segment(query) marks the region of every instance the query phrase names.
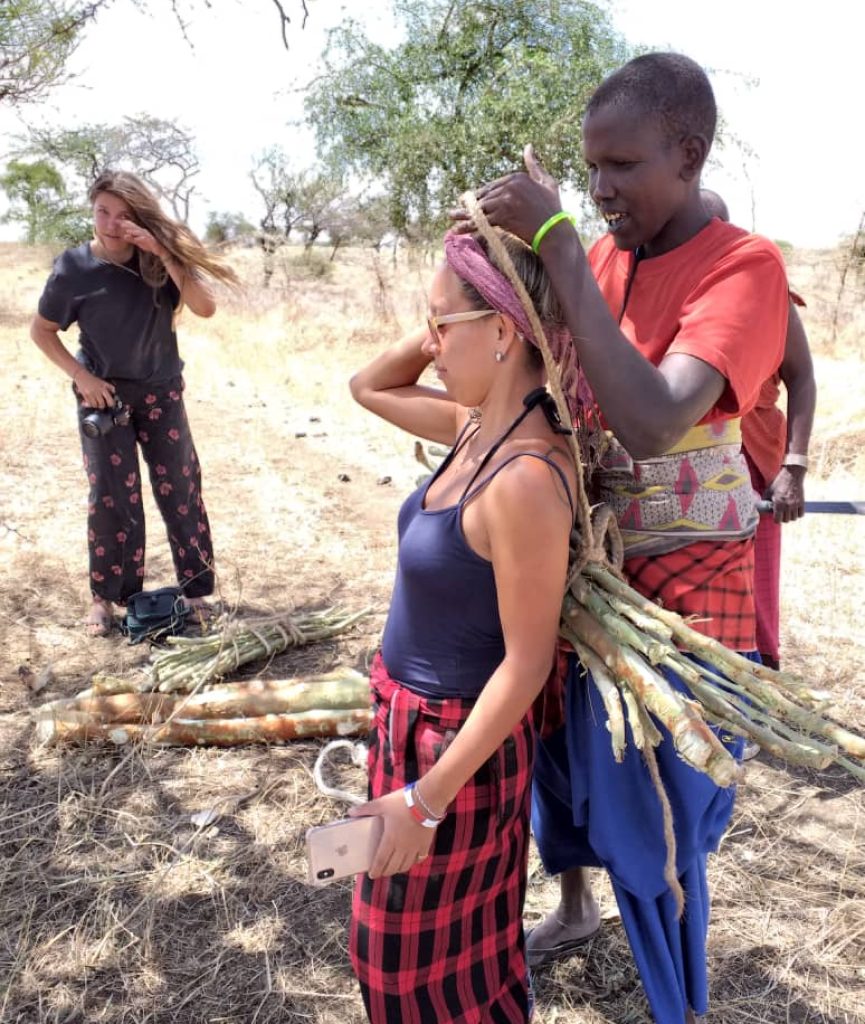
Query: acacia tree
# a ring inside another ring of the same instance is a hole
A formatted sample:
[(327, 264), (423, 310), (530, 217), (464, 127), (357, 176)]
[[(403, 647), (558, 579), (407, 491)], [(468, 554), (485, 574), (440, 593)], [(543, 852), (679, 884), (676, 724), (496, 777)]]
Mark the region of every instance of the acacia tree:
[(107, 167), (128, 169), (139, 175), (162, 197), (167, 201), (178, 219), (186, 220), (199, 166), (192, 135), (180, 126), (145, 114), (125, 117), (120, 125), (93, 124), (74, 129), (32, 129), (25, 150), (28, 154), (55, 162), (68, 171), (69, 176), (75, 179), (82, 202), (90, 185), (102, 170)]
[(0, 4), (0, 102), (16, 105), (39, 101), (53, 87), (66, 79), (66, 64), (80, 42), (84, 27), (109, 0), (3, 0)]
[(406, 40), (390, 49), (373, 42), (358, 23), (350, 20), (330, 31), (323, 61), (325, 72), (311, 85), (305, 102), (307, 121), (315, 131), (320, 157), (342, 172), (384, 181), (393, 226), (405, 234), (414, 223), (424, 234), (436, 228), (461, 191), (521, 166), (521, 147), (529, 141), (559, 180), (584, 188), (585, 174), (580, 157), (580, 110), (603, 76), (630, 56), (625, 42), (613, 29), (605, 9), (584, 0), (475, 0), (471, 5), (454, 0), (395, 0), (394, 9)]
[(250, 174), (251, 180), (263, 203), (264, 213), (260, 221), (261, 230), (266, 234), (281, 237), (283, 241), (287, 241), (292, 230), (300, 224), (302, 215), (299, 203), (301, 180), (300, 174), (292, 168), (286, 155), (280, 147), (275, 146), (268, 149), (257, 158)]
[(333, 242), (333, 232), (338, 233), (337, 247), (345, 241), (348, 221), (341, 213), (352, 205), (342, 178), (327, 168), (294, 169), (286, 153), (279, 147), (272, 147), (258, 157), (250, 174), (251, 180), (263, 203), (264, 213), (260, 220), (259, 244), (263, 250), (265, 285), (269, 284), (273, 271), (273, 257), (278, 248), (288, 242), (292, 231), (302, 232), (305, 238), (305, 250), (310, 250), (323, 232), (327, 232)]
[(25, 162), (12, 159), (7, 166), (6, 171), (0, 178), (0, 186), (9, 198), (9, 209), (2, 219), (5, 222), (19, 222), (25, 225), (27, 242), (31, 244), (56, 241), (80, 241), (87, 233), (76, 208), (70, 201), (64, 181), (58, 170), (46, 161)]
[(210, 211), (204, 236), (206, 242), (212, 245), (223, 245), (251, 240), (255, 234), (255, 227), (249, 222), (244, 214), (239, 212), (232, 212)]
[[(68, 78), (67, 67), (69, 60), (81, 41), (84, 28), (115, 0), (0, 0), (0, 103), (21, 105), (41, 100), (45, 94)], [(284, 45), (289, 46), (288, 31), (300, 14), (300, 28), (305, 26), (309, 14), (307, 0), (269, 0), (276, 9)], [(131, 0), (138, 8), (163, 9), (174, 17), (181, 32), (186, 35), (185, 11), (201, 1), (208, 10), (215, 5), (209, 0)]]

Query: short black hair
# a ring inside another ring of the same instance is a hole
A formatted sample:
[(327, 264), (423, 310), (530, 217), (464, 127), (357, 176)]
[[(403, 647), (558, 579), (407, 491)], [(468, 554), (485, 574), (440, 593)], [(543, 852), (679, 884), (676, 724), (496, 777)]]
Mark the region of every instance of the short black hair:
[(696, 134), (702, 135), (711, 146), (714, 137), (717, 120), (717, 109), (712, 87), (704, 70), (693, 60), (681, 54), (669, 52), (656, 52), (638, 56), (614, 72), (601, 83), (588, 102), (586, 115), (610, 105), (626, 107), (634, 112), (658, 117), (670, 140)]

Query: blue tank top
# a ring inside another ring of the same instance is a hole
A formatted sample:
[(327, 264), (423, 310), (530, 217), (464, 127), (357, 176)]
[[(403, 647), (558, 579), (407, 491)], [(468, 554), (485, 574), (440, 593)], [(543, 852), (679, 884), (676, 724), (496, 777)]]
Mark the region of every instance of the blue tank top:
[(471, 550), (462, 531), (462, 509), (509, 463), (520, 457), (535, 457), (547, 463), (560, 475), (573, 510), (568, 480), (560, 467), (547, 456), (532, 452), (519, 452), (507, 459), (476, 485), (472, 479), (456, 505), (427, 511), (423, 506), (429, 487), (450, 463), (465, 435), (464, 430), (453, 450), (432, 479), (412, 493), (402, 505), (398, 519), (399, 544), (396, 578), (382, 643), (382, 657), (390, 675), (417, 693), (434, 698), (456, 697), (475, 698), (504, 658), (505, 650), (492, 563)]

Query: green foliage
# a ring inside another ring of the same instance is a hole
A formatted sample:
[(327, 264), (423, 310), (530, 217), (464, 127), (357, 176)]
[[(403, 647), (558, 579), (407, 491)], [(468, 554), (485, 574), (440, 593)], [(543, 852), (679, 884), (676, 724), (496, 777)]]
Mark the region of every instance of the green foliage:
[(205, 241), (212, 245), (223, 245), (252, 239), (256, 229), (242, 213), (217, 212), (212, 210), (209, 214), (205, 232)]
[(323, 59), (324, 72), (310, 88), (306, 101), (307, 120), (314, 128), (321, 157), (340, 172), (384, 181), (393, 227), (408, 234), (414, 224), (424, 235), (440, 227), (445, 213), (462, 191), (520, 167), (523, 144), (531, 141), (553, 174), (572, 186), (585, 187), (585, 173), (580, 156), (581, 110), (602, 77), (629, 57), (625, 42), (615, 33), (605, 9), (583, 0), (477, 0), (470, 4), (449, 0), (395, 0), (394, 9), (406, 40), (390, 50), (371, 41), (358, 24), (350, 20), (331, 31)]
[(0, 5), (0, 102), (16, 105), (40, 100), (54, 86), (64, 80), (67, 62), (77, 46), (84, 26), (108, 0), (72, 0), (1, 0)]
[(74, 243), (90, 236), (88, 212), (76, 206), (68, 194), (63, 178), (54, 166), (46, 161), (26, 162), (13, 160), (7, 165), (6, 173), (0, 176), (0, 185), (9, 199), (10, 208), (3, 218), (4, 222), (19, 222), (25, 225), (27, 242), (31, 244), (53, 242)]
[(345, 182), (340, 175), (326, 168), (318, 167), (295, 170), (285, 152), (280, 147), (272, 147), (258, 158), (251, 174), (252, 182), (262, 200), (264, 211), (260, 224), (262, 231), (276, 241), (283, 242), (289, 239), (293, 231), (299, 232), (304, 236), (306, 248), (310, 248), (323, 233), (339, 235), (341, 241), (346, 239), (346, 231), (355, 202), (347, 194)]
[(333, 271), (333, 263), (325, 257), (318, 251), (305, 247), (301, 253), (290, 257), (286, 264), (286, 271), (290, 280), (323, 280), (329, 278)]
[(84, 196), (95, 178), (106, 168), (129, 170), (139, 175), (160, 195), (168, 201), (175, 216), (182, 221), (187, 219), (190, 199), (195, 187), (193, 179), (199, 172), (198, 159), (194, 149), (194, 139), (188, 131), (174, 123), (145, 114), (125, 117), (119, 125), (91, 124), (72, 129), (31, 129), (26, 153), (58, 163), (76, 183), (77, 191)]

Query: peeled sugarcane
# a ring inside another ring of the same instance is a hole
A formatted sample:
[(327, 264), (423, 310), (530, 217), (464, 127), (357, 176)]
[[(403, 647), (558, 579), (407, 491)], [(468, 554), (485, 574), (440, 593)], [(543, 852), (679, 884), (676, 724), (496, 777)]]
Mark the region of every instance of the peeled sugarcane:
[[(705, 719), (733, 733), (751, 738), (771, 753), (792, 762), (820, 769), (834, 762), (861, 780), (865, 780), (865, 765), (856, 762), (865, 758), (865, 740), (824, 715), (828, 694), (811, 688), (788, 673), (775, 685), (772, 671), (753, 663), (690, 627), (681, 617), (654, 604), (634, 590), (608, 568), (591, 562), (574, 582), (564, 602), (562, 635), (575, 637), (606, 659), (628, 667), (628, 671), (613, 672), (618, 682), (633, 690), (634, 679), (640, 680), (638, 698), (671, 732), (679, 754), (696, 769), (707, 772), (722, 786), (736, 780), (736, 774), (728, 771), (723, 758), (706, 760), (700, 738), (705, 739)], [(695, 700), (683, 700), (687, 712), (664, 701), (656, 690), (667, 682), (650, 667), (659, 664), (674, 670), (688, 685)], [(667, 640), (663, 629), (648, 636), (642, 629), (653, 620), (673, 633)], [(607, 645), (599, 650), (597, 641)]]
[[(790, 673), (778, 672), (756, 664), (691, 628), (685, 620), (637, 593), (621, 578), (622, 546), (610, 508), (589, 506), (584, 479), (584, 430), (579, 437), (573, 431), (567, 440), (577, 469), (576, 525), (572, 572), (562, 610), (561, 635), (571, 643), (586, 668), (590, 670), (608, 713), (614, 756), (620, 761), (624, 751), (622, 701), (636, 745), (643, 748), (656, 788), (662, 786), (649, 748), (661, 739), (649, 716), (649, 712), (668, 729), (679, 755), (698, 770), (708, 773), (720, 786), (732, 784), (740, 774), (734, 760), (706, 724), (706, 719), (726, 730), (755, 740), (768, 750), (796, 763), (824, 767), (833, 762), (865, 782), (865, 739), (824, 716), (832, 696), (812, 689)], [(564, 427), (573, 426), (562, 388), (560, 374), (533, 306), (506, 252), (471, 192), (461, 198), (522, 302), (543, 356), (551, 391)], [(694, 700), (679, 694), (654, 666), (671, 668), (690, 686)], [(621, 701), (611, 688), (611, 683), (621, 691)], [(668, 844), (673, 844), (672, 830), (668, 828)]]
[(267, 680), (258, 679), (217, 687), (189, 696), (134, 692), (102, 696), (86, 694), (42, 705), (35, 713), (37, 720), (62, 717), (71, 712), (87, 715), (95, 722), (158, 724), (171, 718), (194, 719), (232, 719), (255, 718), (267, 715), (302, 712), (317, 709), (321, 711), (362, 708), (368, 704), (368, 679), (360, 673), (346, 667), (308, 680), (299, 679)]
[(294, 739), (337, 736), (362, 735), (368, 732), (372, 713), (367, 707), (325, 711), (317, 709), (296, 713), (243, 718), (193, 720), (178, 718), (155, 725), (101, 721), (86, 713), (71, 711), (63, 716), (46, 717), (37, 722), (36, 734), (42, 742), (107, 742), (120, 745), (136, 742), (159, 746), (233, 746), (252, 743), (279, 743)]
[(830, 694), (809, 688), (805, 682), (788, 673), (778, 673), (752, 662), (693, 629), (679, 616), (654, 604), (631, 588), (607, 568), (597, 564), (588, 564), (583, 572), (595, 585), (595, 597), (605, 598), (608, 594), (633, 607), (641, 614), (653, 615), (672, 630), (675, 643), (670, 643), (661, 662), (675, 671), (687, 682), (708, 718), (733, 732), (753, 739), (770, 752), (798, 764), (820, 768), (836, 763), (858, 778), (865, 779), (865, 754), (865, 739), (824, 715)]
[(572, 637), (597, 655), (620, 686), (627, 687), (638, 706), (642, 705), (664, 724), (669, 731), (677, 751), (688, 763), (710, 775), (717, 784), (725, 787), (735, 781), (739, 773), (736, 762), (706, 723), (692, 702), (687, 700), (631, 648), (618, 641), (581, 605), (566, 596), (564, 619), (561, 631), (567, 640)]

